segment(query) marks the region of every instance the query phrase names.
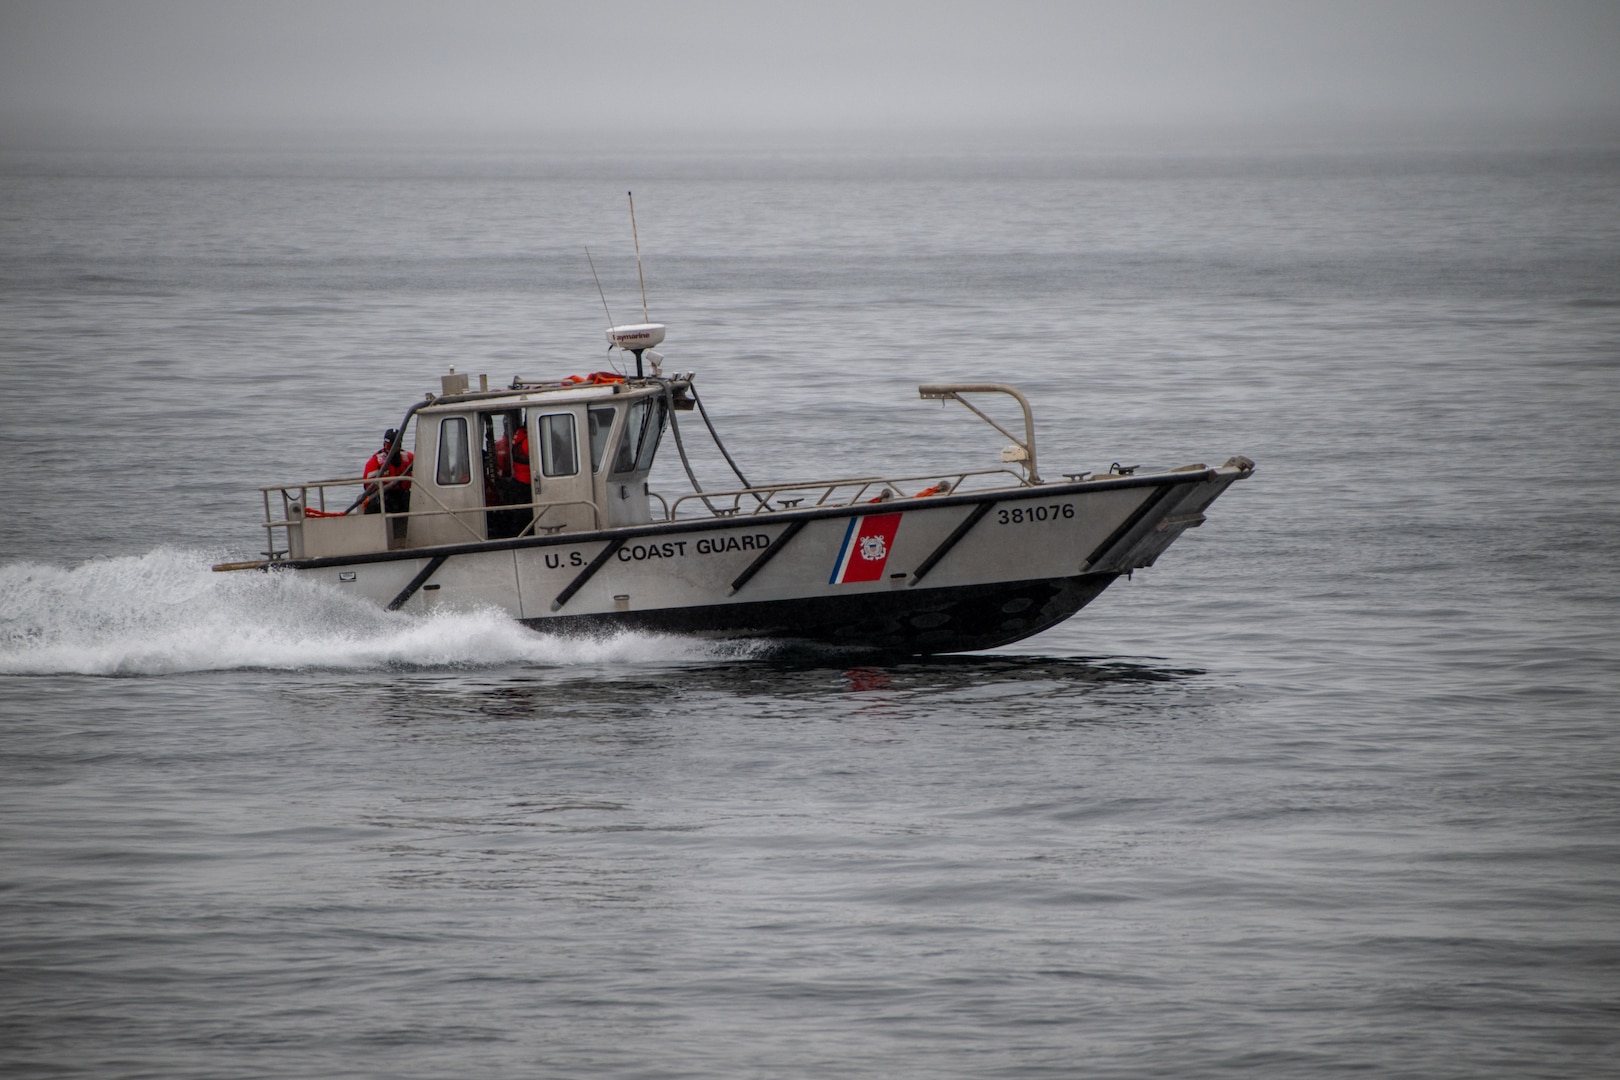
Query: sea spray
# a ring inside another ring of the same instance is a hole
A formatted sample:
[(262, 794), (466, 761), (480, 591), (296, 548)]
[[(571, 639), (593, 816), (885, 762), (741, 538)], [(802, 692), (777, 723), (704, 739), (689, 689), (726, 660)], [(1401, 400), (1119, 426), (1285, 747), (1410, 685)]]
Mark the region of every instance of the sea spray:
[(597, 637), (563, 637), (530, 631), (502, 611), (484, 610), (416, 615), (386, 612), (333, 586), (287, 573), (212, 573), (207, 553), (161, 548), (143, 555), (100, 559), (67, 568), (26, 562), (0, 566), (0, 675), (66, 674), (149, 675), (228, 669), (339, 669), (479, 667), (515, 664), (553, 665), (706, 661), (737, 656), (740, 647), (661, 635), (626, 633)]

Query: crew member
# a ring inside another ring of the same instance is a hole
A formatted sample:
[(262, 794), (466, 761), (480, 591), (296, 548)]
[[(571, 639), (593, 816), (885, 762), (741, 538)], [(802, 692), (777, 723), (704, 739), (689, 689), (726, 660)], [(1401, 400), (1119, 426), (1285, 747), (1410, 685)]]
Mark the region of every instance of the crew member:
[(503, 435), (492, 445), (496, 476), (500, 479), (514, 481), (522, 486), (521, 498), (516, 497), (518, 492), (510, 492), (501, 501), (506, 503), (530, 501), (530, 489), (531, 477), (528, 435), (519, 413), (512, 413), (506, 417), (506, 426), (511, 436)]
[[(382, 447), (367, 460), (362, 476), (367, 479), (397, 477), (407, 477), (385, 487), (379, 484), (369, 485), (364, 504), (364, 513), (378, 513), (385, 509), (389, 513), (408, 513), (410, 498), (410, 474), (414, 459), (414, 454), (401, 448), (390, 451), (398, 437), (397, 429), (388, 429), (384, 434)], [(383, 488), (381, 501), (377, 497), (379, 488)]]
[[(490, 508), (487, 521), (488, 535), (492, 539), (522, 535), (533, 519), (533, 510), (527, 507), (533, 497), (528, 435), (522, 413), (514, 410), (501, 416), (503, 435), (489, 444), (488, 462), (493, 466), (486, 474), (486, 506)], [(490, 418), (486, 418), (486, 441), (494, 432)], [(497, 507), (524, 507), (510, 510)]]
[(513, 434), (511, 442), (511, 472), (513, 480), (527, 487), (531, 482), (531, 475), (529, 449), (527, 430), (525, 426), (519, 425)]

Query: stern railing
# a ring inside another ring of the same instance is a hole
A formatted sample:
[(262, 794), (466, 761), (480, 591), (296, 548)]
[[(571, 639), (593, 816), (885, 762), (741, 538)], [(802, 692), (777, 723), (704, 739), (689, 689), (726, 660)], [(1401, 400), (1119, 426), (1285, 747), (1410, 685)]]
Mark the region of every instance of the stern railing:
[[(411, 481), (411, 476), (382, 478), (339, 478), (261, 486), (268, 549), (263, 553), (271, 562), (303, 557), (300, 529), (306, 521), (324, 518), (361, 517), (362, 498), (331, 498), (331, 505), (345, 507), (340, 510), (328, 510), (328, 492), (360, 488), (368, 495), (375, 489), (382, 495), (391, 487)], [(545, 522), (547, 513), (581, 505), (590, 510), (592, 531), (601, 528), (600, 510), (593, 501), (583, 500), (517, 503), (489, 506), (451, 508), (429, 490), (418, 485), (411, 491), (412, 507), (403, 513), (384, 510), (378, 515), (385, 524), (384, 537), (394, 537), (394, 522), (450, 517), (467, 533), (466, 542), (486, 540), (484, 533), (471, 522), (482, 522), (486, 513), (508, 511), (533, 511), (533, 517), (514, 538), (560, 531), (565, 525)], [(422, 500), (433, 505), (422, 507)]]

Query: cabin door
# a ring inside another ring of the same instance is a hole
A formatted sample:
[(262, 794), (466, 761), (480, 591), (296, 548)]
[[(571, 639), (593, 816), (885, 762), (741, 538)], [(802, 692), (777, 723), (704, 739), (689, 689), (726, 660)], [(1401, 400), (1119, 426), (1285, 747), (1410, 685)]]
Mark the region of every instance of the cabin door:
[(490, 540), (529, 535), (533, 527), (531, 443), (524, 409), (479, 413), (485, 503), (486, 535)]
[(551, 531), (580, 532), (606, 526), (598, 523), (588, 453), (586, 416), (584, 406), (530, 409), (530, 444), (534, 449), (532, 471), (537, 514), (534, 531), (542, 535)]

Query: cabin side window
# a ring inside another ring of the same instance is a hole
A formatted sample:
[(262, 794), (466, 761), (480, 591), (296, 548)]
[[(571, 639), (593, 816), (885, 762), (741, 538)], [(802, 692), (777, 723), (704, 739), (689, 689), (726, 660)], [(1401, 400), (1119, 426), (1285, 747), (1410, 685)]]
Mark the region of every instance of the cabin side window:
[(463, 417), (447, 417), (440, 420), (436, 482), (441, 487), (468, 484), (471, 479), (470, 457), (467, 420)]
[(606, 452), (609, 437), (617, 410), (611, 406), (589, 408), (588, 413), (588, 422), (591, 456), (591, 467), (593, 472), (600, 472)]
[(578, 457), (574, 416), (568, 413), (542, 415), (539, 420), (539, 438), (541, 445), (543, 475), (549, 477), (571, 476), (578, 473)]

